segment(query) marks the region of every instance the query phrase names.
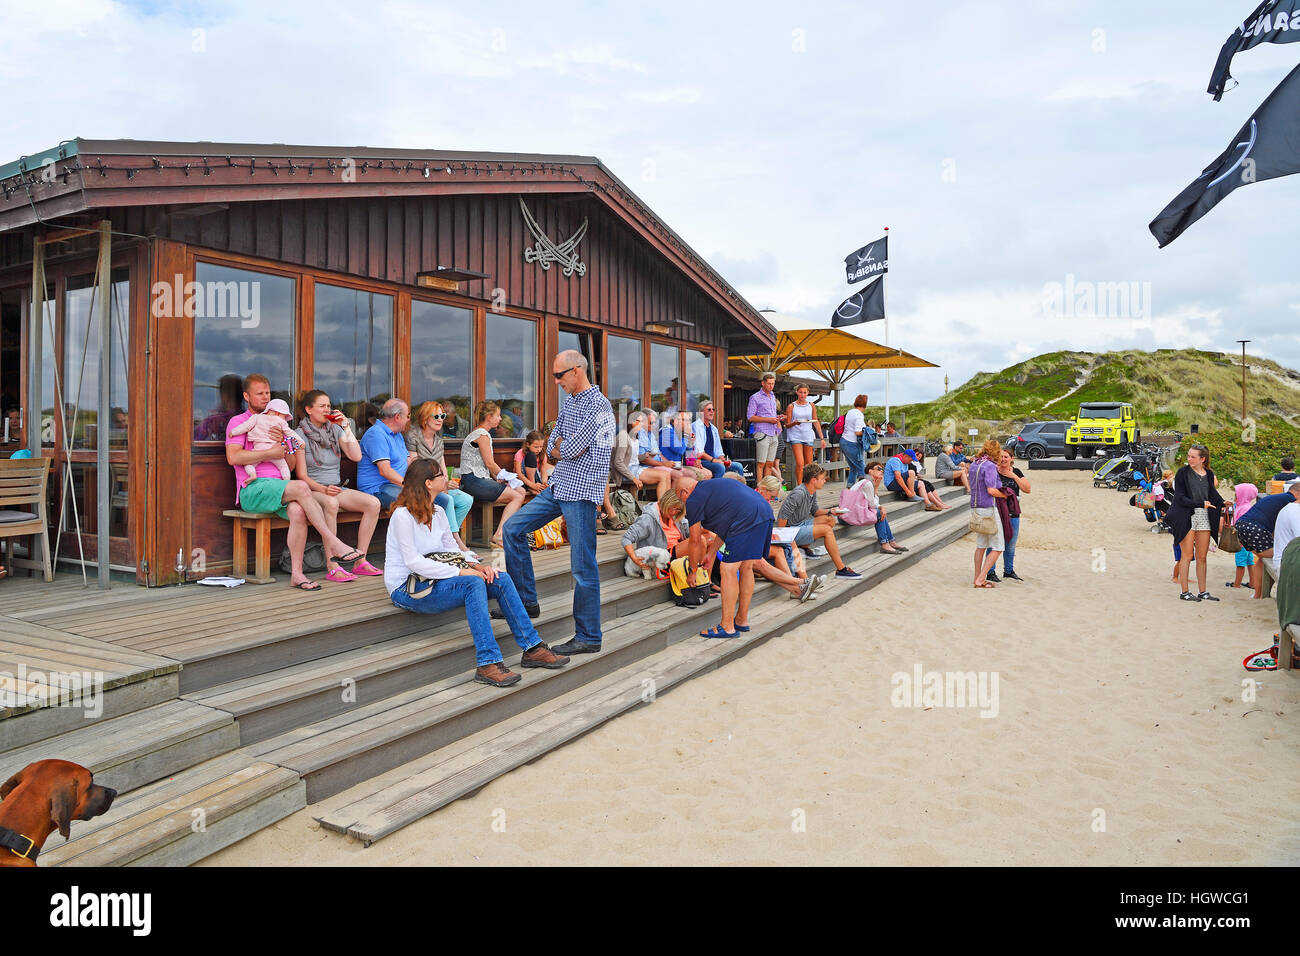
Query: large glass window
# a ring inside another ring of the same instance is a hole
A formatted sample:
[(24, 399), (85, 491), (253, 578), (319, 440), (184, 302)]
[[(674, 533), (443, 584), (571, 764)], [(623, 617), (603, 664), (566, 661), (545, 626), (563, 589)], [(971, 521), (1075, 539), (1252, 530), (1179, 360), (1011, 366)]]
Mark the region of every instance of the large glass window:
[[(596, 384), (600, 385), (592, 335), (586, 332), (580, 332), (561, 329), (558, 333), (557, 346), (557, 355), (561, 352), (568, 350), (575, 350), (581, 353), (588, 361), (588, 374), (591, 381)], [(570, 394), (557, 384), (557, 408), (561, 407)]]
[(685, 365), (687, 409), (695, 413), (703, 402), (711, 398), (712, 384), (712, 352), (690, 349), (685, 349)]
[(607, 342), (607, 395), (613, 405), (616, 418), (620, 423), (625, 422), (628, 414), (640, 408), (642, 393), (642, 344), (640, 340), (610, 335)]
[[(242, 381), (246, 375), (257, 371), (270, 379), (273, 397), (281, 398), (294, 408), (294, 339), (296, 282), (291, 278), (201, 262), (196, 264), (195, 278), (199, 288), (194, 303), (195, 352), (192, 414), (195, 441), (224, 441), (227, 422), (243, 410)], [(173, 303), (166, 316), (184, 317), (183, 301)]]
[[(62, 396), (64, 407), (64, 422), (74, 449), (96, 448), (97, 444), (100, 357), (99, 314), (101, 305), (93, 274), (68, 279), (65, 303)], [(116, 269), (110, 276), (111, 378), (109, 393), (110, 415), (110, 446), (124, 449), (127, 443), (129, 326), (129, 283), (127, 269)]]
[(660, 344), (651, 344), (651, 406), (654, 411), (674, 413), (678, 410), (679, 398), (679, 348)]
[(528, 431), (536, 428), (536, 381), (537, 335), (535, 322), (488, 311), (486, 315), (485, 356), (485, 399), (501, 406), (502, 418), (495, 437), (520, 438)]
[(388, 295), (318, 283), (315, 287), (314, 360), (314, 380), (311, 387), (326, 391), (333, 404), (356, 423), (355, 433), (359, 436), (378, 418), (379, 410), (392, 396), (392, 354), (393, 298)]
[(411, 404), (414, 409), (427, 400), (439, 401), (448, 416), (444, 423), (444, 438), (463, 438), (473, 428), (471, 391), (472, 375), (472, 310), (413, 299), (411, 305)]

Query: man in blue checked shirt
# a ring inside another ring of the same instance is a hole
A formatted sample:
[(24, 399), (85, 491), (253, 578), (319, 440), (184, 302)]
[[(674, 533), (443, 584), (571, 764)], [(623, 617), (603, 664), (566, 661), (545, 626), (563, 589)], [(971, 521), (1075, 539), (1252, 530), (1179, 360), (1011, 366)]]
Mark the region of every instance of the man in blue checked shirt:
[(609, 476), (616, 426), (610, 402), (588, 378), (588, 359), (575, 349), (561, 352), (553, 362), (553, 378), (571, 396), (563, 405), (546, 449), (549, 457), (557, 462), (546, 487), (507, 521), (503, 530), (507, 571), (530, 617), (540, 616), (533, 566), (525, 536), (563, 514), (570, 542), (571, 568), (575, 586), (573, 602), (575, 638), (552, 649), (558, 654), (595, 653), (601, 651), (600, 584), (596, 555), (596, 518), (602, 504)]

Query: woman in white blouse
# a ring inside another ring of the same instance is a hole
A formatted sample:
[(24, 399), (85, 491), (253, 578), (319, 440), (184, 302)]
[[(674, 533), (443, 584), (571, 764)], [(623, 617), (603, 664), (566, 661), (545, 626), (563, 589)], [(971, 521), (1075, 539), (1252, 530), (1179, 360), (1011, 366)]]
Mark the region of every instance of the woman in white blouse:
[(438, 462), (417, 458), (409, 467), (387, 529), (384, 580), (392, 602), (402, 609), (432, 614), (464, 607), (475, 648), (477, 668), (474, 681), (505, 688), (522, 679), (504, 664), (502, 652), (493, 635), (487, 599), (496, 598), (516, 642), (524, 650), (520, 666), (558, 669), (568, 663), (569, 658), (554, 654), (540, 638), (526, 612), (508, 575), (478, 561), (475, 554), (460, 549), (451, 533), (445, 513), (433, 500), (447, 489), (447, 476)]

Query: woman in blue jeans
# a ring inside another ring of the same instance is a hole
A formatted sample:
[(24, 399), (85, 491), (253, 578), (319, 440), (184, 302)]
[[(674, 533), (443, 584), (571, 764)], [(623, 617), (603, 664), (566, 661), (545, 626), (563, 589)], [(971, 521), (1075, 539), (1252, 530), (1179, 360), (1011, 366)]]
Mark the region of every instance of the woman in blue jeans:
[(520, 666), (559, 669), (570, 659), (553, 653), (536, 633), (509, 576), (479, 562), (458, 547), (442, 509), (433, 500), (447, 489), (447, 479), (440, 463), (427, 459), (416, 459), (407, 470), (402, 490), (389, 521), (386, 543), (384, 578), (392, 602), (402, 609), (432, 614), (464, 607), (475, 648), (477, 666), (474, 681), (504, 688), (522, 679), (505, 665), (501, 650), (493, 635), (488, 600), (496, 597), (513, 636), (523, 651)]
[[(1024, 581), (1014, 570), (1015, 549), (1019, 534), (1021, 513), (1018, 495), (1030, 493), (1030, 482), (1019, 469), (1014, 466), (1014, 456), (1011, 450), (1005, 449), (1000, 452), (998, 472), (1005, 498), (996, 501), (1000, 521), (1005, 515), (1011, 533), (1006, 539), (1003, 555), (1003, 578), (1018, 581)], [(994, 567), (990, 567), (986, 579), (994, 583), (999, 580)]]

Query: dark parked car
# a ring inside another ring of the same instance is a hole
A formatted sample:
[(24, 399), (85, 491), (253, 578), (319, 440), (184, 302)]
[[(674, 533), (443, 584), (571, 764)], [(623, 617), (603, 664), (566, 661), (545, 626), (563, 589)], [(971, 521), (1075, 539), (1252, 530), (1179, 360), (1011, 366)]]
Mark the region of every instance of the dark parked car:
[(1023, 426), (1020, 432), (1012, 441), (1012, 446), (1017, 457), (1029, 459), (1038, 459), (1050, 456), (1062, 456), (1065, 451), (1065, 435), (1072, 422), (1068, 421), (1048, 421), (1046, 422), (1032, 422)]

